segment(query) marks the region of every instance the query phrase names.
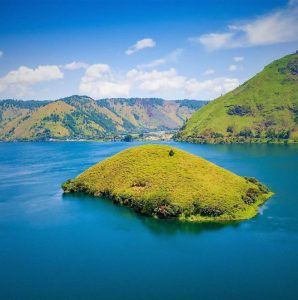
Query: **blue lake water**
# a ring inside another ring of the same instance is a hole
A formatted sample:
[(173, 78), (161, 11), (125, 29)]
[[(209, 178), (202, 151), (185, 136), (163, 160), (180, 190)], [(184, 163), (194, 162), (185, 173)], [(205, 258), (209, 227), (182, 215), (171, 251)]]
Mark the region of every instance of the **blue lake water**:
[(85, 196), (71, 195), (63, 196), (59, 185), (67, 179), (74, 177), (91, 165), (124, 149), (140, 143), (119, 143), (63, 142), (59, 143), (0, 143), (0, 299), (151, 299), (297, 299), (298, 291), (298, 145), (197, 145), (170, 142), (175, 146), (201, 156), (240, 175), (253, 176), (269, 186), (276, 194), (265, 205), (257, 217), (244, 222), (226, 225), (216, 224), (196, 224), (152, 219), (138, 215), (126, 208), (117, 206), (106, 200)]

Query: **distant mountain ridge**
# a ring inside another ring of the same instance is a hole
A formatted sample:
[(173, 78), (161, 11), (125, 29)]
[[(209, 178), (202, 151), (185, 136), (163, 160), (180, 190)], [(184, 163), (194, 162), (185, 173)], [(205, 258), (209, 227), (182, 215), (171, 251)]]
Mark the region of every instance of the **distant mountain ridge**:
[(273, 142), (298, 142), (298, 52), (288, 55), (269, 64), (259, 73), (239, 87), (223, 96), (216, 99), (194, 113), (192, 116), (175, 136), (176, 140), (198, 143), (217, 143), (258, 142), (262, 143)]
[(53, 101), (40, 101), (30, 100), (26, 101), (9, 99), (0, 101), (0, 140), (4, 141), (23, 140), (76, 139), (100, 139), (112, 134), (138, 133), (162, 130), (172, 130), (180, 128), (193, 112), (207, 103), (207, 101), (191, 100), (165, 100), (157, 98), (119, 98), (95, 100), (87, 96), (81, 96), (76, 95)]

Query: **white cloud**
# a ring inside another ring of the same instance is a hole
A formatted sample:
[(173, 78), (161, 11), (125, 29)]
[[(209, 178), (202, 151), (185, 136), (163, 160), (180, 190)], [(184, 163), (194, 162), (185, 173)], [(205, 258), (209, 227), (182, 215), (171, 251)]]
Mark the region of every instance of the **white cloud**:
[(244, 57), (240, 56), (235, 56), (237, 57), (233, 57), (233, 60), (236, 62), (240, 62), (244, 60)]
[(139, 40), (136, 43), (124, 52), (128, 55), (130, 55), (145, 48), (150, 48), (155, 47), (156, 43), (153, 39), (149, 38), (144, 38), (146, 39)]
[(106, 64), (96, 64), (89, 66), (86, 70), (85, 76), (82, 78), (85, 79), (87, 81), (91, 81), (102, 78), (104, 75), (105, 74), (109, 74), (111, 69), (110, 70), (110, 66)]
[(4, 55), (3, 51), (0, 50), (0, 58)]
[(81, 79), (79, 90), (80, 92), (95, 98), (116, 97), (124, 97), (129, 96), (130, 89), (130, 85), (125, 82), (121, 82), (120, 80), (116, 80), (112, 74), (110, 66), (106, 64), (96, 64), (89, 66), (86, 70), (85, 75)]
[(239, 80), (235, 78), (229, 78), (223, 77), (210, 80), (200, 81), (194, 78), (188, 78), (184, 76), (178, 75), (177, 71), (173, 68), (163, 71), (154, 70), (149, 72), (140, 71), (135, 69), (130, 70), (126, 75), (129, 80), (139, 89), (146, 92), (157, 95), (171, 95), (175, 94), (181, 96), (202, 99), (211, 99), (229, 91), (235, 88), (239, 85)]
[(175, 68), (171, 68), (162, 71), (156, 70), (145, 71), (134, 68), (130, 70), (124, 75), (117, 74), (113, 72), (110, 66), (104, 64), (90, 65), (86, 70), (85, 74), (81, 79), (79, 88), (79, 92), (95, 98), (128, 97), (132, 94), (144, 97), (163, 97), (169, 99), (185, 98), (212, 99), (233, 89), (239, 85), (239, 80), (235, 78), (228, 78), (224, 77), (201, 81), (195, 78), (189, 78), (178, 74)]
[(150, 62), (145, 64), (141, 64), (137, 66), (137, 67), (141, 69), (152, 68), (169, 63), (173, 63), (177, 62), (183, 51), (183, 49), (177, 49), (175, 50), (166, 56), (162, 58), (154, 60)]
[(232, 64), (232, 66), (231, 64), (228, 68), (228, 71), (232, 72), (237, 71), (238, 68), (237, 65)]
[(201, 44), (210, 50), (214, 50), (224, 48), (229, 48), (248, 47), (262, 45), (267, 45), (279, 43), (297, 41), (298, 39), (298, 1), (291, 1), (286, 8), (278, 10), (269, 14), (261, 16), (251, 21), (246, 21), (235, 24), (229, 25), (227, 31), (222, 33), (211, 33), (190, 39), (190, 40)]
[(89, 64), (82, 62), (73, 61), (73, 62), (66, 64), (62, 66), (65, 69), (69, 70), (73, 71), (71, 70), (85, 69), (89, 66), (87, 65)]
[(10, 71), (4, 76), (0, 78), (0, 92), (4, 91), (8, 89), (11, 89), (15, 91), (20, 91), (20, 95), (21, 94), (25, 93), (29, 87), (37, 83), (46, 82), (58, 79), (62, 79), (64, 76), (58, 66), (54, 65), (41, 65), (34, 69), (24, 66), (19, 67), (17, 70)]
[(81, 82), (79, 89), (81, 93), (88, 95), (94, 98), (101, 98), (122, 97), (128, 97), (130, 92), (130, 86), (127, 84), (123, 84), (115, 82), (113, 82), (105, 80), (98, 80), (100, 81), (85, 82)]
[(173, 68), (165, 71), (159, 71), (155, 70), (148, 72), (139, 71), (135, 69), (132, 70), (127, 73), (127, 77), (133, 81), (138, 82), (138, 87), (142, 90), (150, 92), (159, 92), (164, 91), (169, 89), (173, 89), (182, 88), (185, 78), (181, 76), (178, 76), (176, 70)]
[(200, 43), (204, 45), (207, 48), (211, 50), (221, 48), (230, 43), (233, 37), (233, 34), (231, 33), (212, 33), (208, 34), (205, 34), (199, 37), (195, 37), (188, 39), (192, 42), (196, 43)]
[(212, 75), (216, 72), (215, 71), (214, 69), (208, 69), (203, 73), (205, 76)]
[(240, 84), (239, 79), (235, 78), (219, 77), (221, 78), (217, 78), (210, 80), (202, 81), (198, 81), (194, 80), (191, 82), (188, 88), (190, 92), (191, 92), (198, 97), (200, 97), (200, 95), (204, 95), (203, 99), (211, 99), (215, 98), (232, 90), (236, 88)]

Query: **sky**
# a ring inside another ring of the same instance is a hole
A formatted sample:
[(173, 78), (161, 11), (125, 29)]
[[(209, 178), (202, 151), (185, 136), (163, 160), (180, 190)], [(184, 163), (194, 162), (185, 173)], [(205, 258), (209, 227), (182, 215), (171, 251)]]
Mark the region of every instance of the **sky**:
[(185, 0), (181, 1), (153, 0), (68, 1), (44, 0), (0, 0), (0, 98), (52, 100), (76, 94), (89, 96), (95, 99), (118, 97), (156, 97), (168, 99), (196, 99), (208, 100), (213, 99), (235, 88), (259, 72), (270, 62), (298, 50), (298, 0), (215, 0), (201, 1)]

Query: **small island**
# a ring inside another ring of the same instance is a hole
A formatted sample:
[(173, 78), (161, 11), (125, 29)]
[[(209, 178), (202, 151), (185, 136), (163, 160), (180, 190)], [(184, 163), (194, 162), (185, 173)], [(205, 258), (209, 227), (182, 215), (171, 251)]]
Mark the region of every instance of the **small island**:
[(242, 177), (235, 174), (204, 159), (179, 149), (165, 145), (155, 145), (151, 144), (130, 148), (98, 163), (91, 167), (74, 179), (67, 180), (62, 186), (65, 193), (84, 193), (107, 198), (118, 204), (129, 207), (142, 214), (158, 218), (175, 218), (180, 220), (201, 222), (243, 220), (254, 217), (258, 212), (258, 207), (264, 203), (273, 193), (269, 189), (254, 178)]

